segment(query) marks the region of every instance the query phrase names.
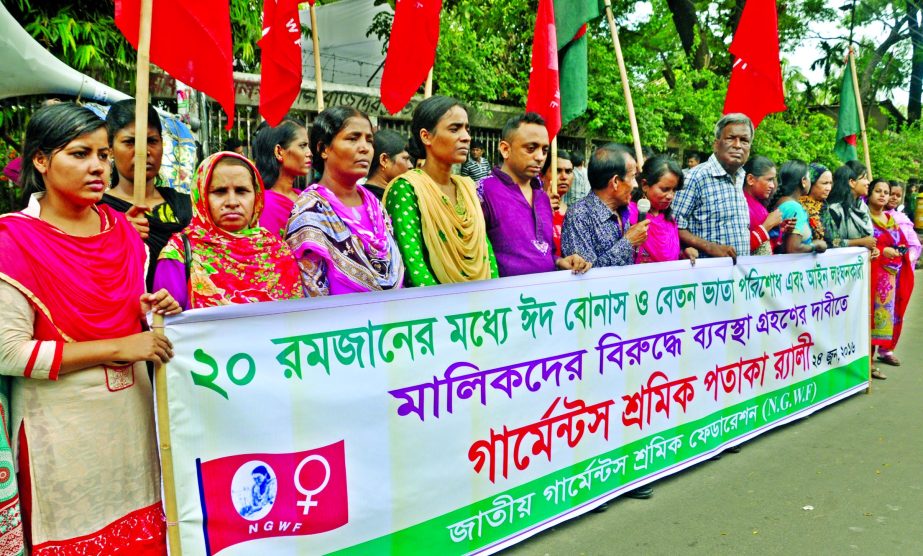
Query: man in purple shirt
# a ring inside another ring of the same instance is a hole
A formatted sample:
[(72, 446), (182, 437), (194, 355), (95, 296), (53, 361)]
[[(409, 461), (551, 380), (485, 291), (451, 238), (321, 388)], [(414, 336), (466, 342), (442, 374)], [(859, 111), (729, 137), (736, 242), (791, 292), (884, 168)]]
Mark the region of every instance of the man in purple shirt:
[(554, 251), (552, 209), (539, 177), (549, 149), (549, 136), (542, 117), (532, 112), (511, 118), (504, 127), (499, 148), (503, 161), (502, 166), (494, 168), (490, 175), (481, 180), (478, 187), (490, 241), (495, 253), (500, 277), (567, 269), (581, 274), (591, 266), (579, 255), (556, 259)]

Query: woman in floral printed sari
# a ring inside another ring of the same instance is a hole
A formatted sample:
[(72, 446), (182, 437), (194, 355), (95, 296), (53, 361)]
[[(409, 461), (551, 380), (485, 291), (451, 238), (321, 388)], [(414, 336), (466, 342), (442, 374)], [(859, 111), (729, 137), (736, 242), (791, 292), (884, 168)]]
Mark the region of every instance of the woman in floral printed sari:
[(840, 237), (837, 229), (832, 220), (827, 199), (831, 191), (833, 184), (832, 172), (824, 166), (816, 162), (809, 165), (808, 173), (810, 184), (806, 195), (801, 196), (798, 200), (807, 212), (813, 239), (825, 241), (829, 247), (842, 247), (846, 244)]
[[(897, 210), (903, 200), (903, 187), (900, 183), (877, 179), (869, 186), (873, 190), (883, 184), (887, 185), (890, 191), (890, 197), (883, 216), (877, 220), (873, 216), (873, 224), (877, 233), (879, 226), (876, 220), (887, 221), (887, 217), (893, 218), (894, 222), (900, 231), (902, 239), (907, 243), (906, 258), (902, 257), (906, 262), (901, 264), (901, 274), (908, 274), (912, 275), (921, 252), (921, 245), (912, 223), (904, 212)], [(877, 360), (883, 363), (894, 366), (900, 366), (901, 362), (893, 352), (893, 346), (879, 346)], [(902, 283), (903, 277), (899, 275), (897, 279), (898, 284)], [(896, 337), (892, 343), (896, 344)]]
[[(914, 276), (907, 249), (907, 243), (896, 221), (886, 210), (890, 194), (890, 188), (888, 182), (881, 180), (874, 183), (868, 198), (868, 206), (877, 247), (880, 251), (881, 255), (871, 261), (872, 275), (872, 313), (871, 334), (873, 350), (877, 348), (890, 352), (895, 347), (901, 332), (904, 314), (913, 288)], [(872, 373), (873, 378), (884, 379), (887, 377), (876, 367)]]
[(252, 163), (243, 156), (229, 152), (219, 152), (205, 159), (196, 173), (192, 192), (193, 202), (193, 220), (184, 233), (174, 235), (160, 254), (154, 280), (155, 288), (166, 288), (185, 309), (297, 298), (303, 295), (296, 262), (287, 244), (258, 224), (264, 201), (261, 179)]

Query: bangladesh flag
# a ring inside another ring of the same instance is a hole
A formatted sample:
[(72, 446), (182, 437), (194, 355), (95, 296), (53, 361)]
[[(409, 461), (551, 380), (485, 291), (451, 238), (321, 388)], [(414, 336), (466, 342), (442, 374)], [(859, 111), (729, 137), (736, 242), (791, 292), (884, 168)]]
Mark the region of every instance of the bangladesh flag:
[(559, 75), (561, 94), (561, 119), (563, 125), (583, 114), (587, 107), (587, 94), (588, 72), (587, 66), (588, 46), (586, 34), (588, 22), (599, 17), (600, 13), (599, 0), (554, 0), (554, 14), (557, 40)]
[(848, 66), (844, 73), (841, 90), (836, 139), (834, 151), (838, 158), (844, 162), (857, 159), (857, 135), (860, 130), (858, 109), (851, 71)]

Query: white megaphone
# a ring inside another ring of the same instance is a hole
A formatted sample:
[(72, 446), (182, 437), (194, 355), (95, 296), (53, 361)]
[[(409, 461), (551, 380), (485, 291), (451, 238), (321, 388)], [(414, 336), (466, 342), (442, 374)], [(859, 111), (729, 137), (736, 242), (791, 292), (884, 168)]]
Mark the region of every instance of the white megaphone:
[(0, 3), (0, 61), (0, 99), (18, 96), (42, 94), (56, 94), (73, 96), (108, 104), (131, 97), (87, 76), (63, 63), (46, 50), (26, 32), (4, 7)]

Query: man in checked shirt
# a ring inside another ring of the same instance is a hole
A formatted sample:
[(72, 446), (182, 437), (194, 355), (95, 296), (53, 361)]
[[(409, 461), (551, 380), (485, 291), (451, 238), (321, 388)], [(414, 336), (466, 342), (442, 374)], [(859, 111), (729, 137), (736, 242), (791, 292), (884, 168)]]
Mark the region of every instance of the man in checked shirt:
[(677, 223), (681, 242), (687, 246), (695, 247), (703, 256), (720, 257), (731, 257), (735, 263), (738, 254), (745, 256), (749, 254), (749, 215), (747, 205), (742, 189), (745, 177), (744, 165), (748, 160), (754, 133), (752, 122), (745, 114), (731, 113), (721, 118), (716, 125), (712, 157), (690, 170), (685, 179), (685, 185), (676, 195), (672, 205), (674, 217)]

